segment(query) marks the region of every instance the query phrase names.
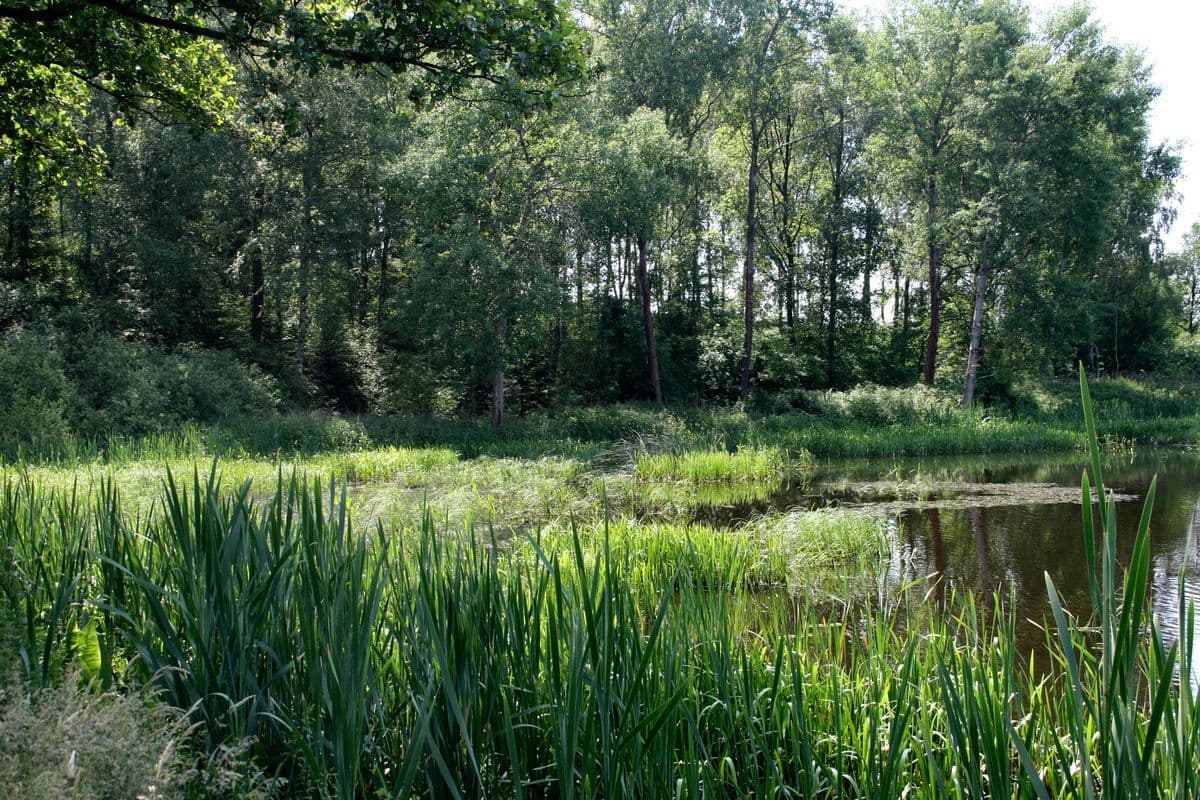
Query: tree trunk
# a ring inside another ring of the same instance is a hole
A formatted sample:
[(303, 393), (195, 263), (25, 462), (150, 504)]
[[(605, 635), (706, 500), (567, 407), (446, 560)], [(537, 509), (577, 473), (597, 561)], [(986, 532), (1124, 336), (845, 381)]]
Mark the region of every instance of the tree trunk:
[(302, 211), (303, 229), (299, 260), (297, 311), (296, 362), (299, 375), (303, 378), (306, 368), (306, 352), (310, 321), (309, 299), (311, 270), (315, 236), (314, 231), (314, 215), (315, 167), (310, 133), (303, 168), (302, 189), (303, 213)]
[(747, 190), (747, 208), (745, 226), (745, 257), (743, 282), (744, 300), (744, 333), (743, 354), (740, 373), (740, 397), (743, 401), (748, 397), (753, 344), (755, 299), (754, 290), (755, 266), (756, 213), (759, 173), (759, 154), (761, 133), (758, 127), (756, 116), (756, 97), (751, 97), (750, 128), (751, 143)]
[(264, 210), (265, 194), (264, 187), (260, 184), (255, 186), (251, 207), (251, 239), (247, 255), (249, 262), (251, 276), (250, 307), (250, 338), (256, 344), (261, 344), (263, 340), (264, 295), (265, 281), (263, 262), (263, 249), (261, 235), (259, 228)]
[(251, 279), (252, 283), (250, 301), (250, 332), (251, 340), (256, 344), (261, 344), (263, 340), (264, 277), (261, 247), (256, 245), (250, 253)]
[(786, 257), (786, 272), (784, 284), (784, 292), (785, 320), (788, 332), (789, 345), (794, 348), (796, 344), (795, 322), (796, 314), (795, 247), (793, 242), (788, 241)]
[(989, 278), (991, 254), (985, 244), (976, 273), (974, 306), (966, 372), (962, 402), (963, 408), (968, 407), (973, 403), (978, 369), (980, 360), (982, 330), (984, 318), (987, 283)]
[(377, 308), (376, 327), (381, 330), (386, 318), (386, 309), (389, 293), (389, 266), (391, 246), (391, 240), (389, 235), (385, 233), (382, 237), (380, 244)]
[(900, 319), (901, 315), (901, 285), (899, 268), (895, 260), (893, 260), (892, 268), (893, 290), (893, 313), (892, 317), (893, 329)]
[(499, 429), (503, 424), (505, 412), (505, 374), (502, 366), (497, 366), (494, 376), (493, 384), (491, 418), (491, 425), (493, 429)]
[(498, 429), (503, 425), (505, 414), (505, 377), (503, 357), (506, 328), (505, 320), (501, 319), (497, 325), (496, 331), (497, 343), (497, 353), (493, 384), (492, 396), (491, 425), (493, 429)]
[(365, 325), (370, 304), (372, 292), (370, 286), (371, 280), (371, 264), (372, 260), (369, 247), (364, 243), (359, 249), (358, 258), (359, 281), (357, 286), (356, 311), (357, 321), (360, 327)]
[(648, 240), (642, 235), (637, 238), (637, 280), (641, 303), (642, 316), (647, 349), (648, 366), (654, 402), (661, 406), (663, 401), (659, 373), (658, 361), (651, 306), (650, 288), (648, 277)]
[(1189, 335), (1195, 334), (1195, 324), (1198, 294), (1197, 269), (1193, 266), (1191, 278), (1189, 307), (1187, 331)]
[(835, 149), (832, 173), (833, 185), (833, 202), (831, 226), (829, 239), (828, 312), (825, 355), (826, 383), (830, 388), (834, 388), (837, 381), (836, 346), (838, 302), (838, 283), (840, 276), (840, 251), (844, 188), (843, 183), (843, 170), (845, 155), (845, 114), (843, 108), (839, 108), (838, 139)]
[(926, 385), (933, 385), (936, 373), (936, 364), (941, 322), (941, 287), (940, 260), (941, 252), (936, 233), (936, 181), (932, 177), (927, 180), (927, 224), (929, 299), (929, 326), (923, 374), (923, 380)]
[(872, 295), (872, 278), (875, 255), (875, 226), (874, 205), (867, 205), (867, 217), (864, 228), (864, 252), (862, 278), (862, 288), (860, 308), (860, 316), (864, 325), (869, 326), (874, 322), (871, 299)]

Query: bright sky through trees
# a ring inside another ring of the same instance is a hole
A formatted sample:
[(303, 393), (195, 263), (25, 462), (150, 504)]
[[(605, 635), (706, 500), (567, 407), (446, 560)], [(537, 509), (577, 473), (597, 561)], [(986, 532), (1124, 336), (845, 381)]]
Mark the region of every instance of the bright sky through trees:
[[(1182, 143), (1183, 171), (1177, 188), (1181, 196), (1178, 219), (1167, 237), (1168, 249), (1177, 249), (1192, 223), (1200, 220), (1200, 104), (1196, 84), (1200, 71), (1200, 48), (1196, 45), (1195, 34), (1200, 28), (1200, 5), (1190, 0), (1095, 0), (1091, 4), (1114, 39), (1142, 50), (1153, 68), (1154, 82), (1163, 90), (1152, 113), (1152, 131), (1157, 139)], [(841, 0), (841, 5), (871, 14), (888, 8), (891, 0)], [(1043, 14), (1068, 4), (1065, 0), (1026, 0), (1036, 13)]]

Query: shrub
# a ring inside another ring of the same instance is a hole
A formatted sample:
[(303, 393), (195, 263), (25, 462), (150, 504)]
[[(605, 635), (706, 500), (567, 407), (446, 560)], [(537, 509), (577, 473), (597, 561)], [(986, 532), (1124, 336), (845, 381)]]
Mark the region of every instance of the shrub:
[(231, 797), (240, 800), (267, 800), (277, 794), (282, 782), (266, 777), (250, 758), (250, 740), (219, 748), (209, 755), (197, 758), (188, 743), (190, 729), (186, 718), (147, 691), (93, 693), (69, 674), (58, 687), (33, 693), (20, 685), (0, 689), (0, 784), (14, 800), (60, 797), (76, 800), (214, 800)]
[(62, 440), (70, 433), (69, 420), (77, 401), (74, 390), (63, 369), (61, 357), (51, 338), (41, 333), (17, 328), (9, 331), (0, 338), (0, 443), (10, 450), (37, 442)]
[(66, 364), (85, 403), (78, 428), (85, 434), (107, 437), (115, 435), (134, 436), (172, 428), (189, 421), (211, 421), (272, 410), (278, 406), (278, 394), (274, 381), (256, 367), (243, 364), (229, 353), (184, 346), (166, 354), (144, 343), (126, 341), (114, 336), (99, 336), (76, 346)]
[(140, 693), (125, 695), (114, 693), (92, 694), (78, 691), (70, 678), (59, 687), (33, 694), (18, 687), (0, 691), (0, 783), (12, 798), (77, 798), (81, 800), (163, 800), (182, 797), (188, 771), (177, 749), (182, 729), (179, 718)]
[(907, 387), (887, 387), (865, 384), (845, 392), (815, 392), (810, 395), (812, 404), (819, 413), (840, 418), (847, 422), (855, 422), (875, 426), (902, 424), (909, 425), (942, 424), (962, 418), (965, 413), (961, 408), (958, 397), (952, 393), (922, 385)]

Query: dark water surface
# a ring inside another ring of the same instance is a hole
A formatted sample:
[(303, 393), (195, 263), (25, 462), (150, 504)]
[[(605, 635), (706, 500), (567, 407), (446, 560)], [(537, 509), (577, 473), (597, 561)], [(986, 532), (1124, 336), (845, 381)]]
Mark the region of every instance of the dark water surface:
[[(987, 605), (995, 593), (1014, 604), (1022, 644), (1037, 648), (1045, 639), (1037, 624), (1050, 617), (1044, 575), (1049, 573), (1067, 608), (1085, 618), (1090, 610), (1079, 488), (1086, 455), (1079, 453), (874, 460), (834, 460), (823, 463), (813, 484), (802, 490), (782, 490), (759, 503), (721, 509), (717, 521), (736, 523), (738, 517), (769, 510), (846, 505), (878, 513), (886, 519), (893, 551), (884, 578), (890, 584), (926, 587), (932, 602), (951, 592), (973, 592)], [(1165, 634), (1175, 640), (1179, 627), (1178, 576), (1184, 575), (1186, 597), (1200, 605), (1200, 452), (1176, 449), (1143, 449), (1106, 457), (1103, 466), (1106, 486), (1127, 498), (1117, 503), (1118, 560), (1128, 563), (1147, 488), (1156, 474), (1158, 482), (1151, 526), (1151, 592), (1156, 617)]]

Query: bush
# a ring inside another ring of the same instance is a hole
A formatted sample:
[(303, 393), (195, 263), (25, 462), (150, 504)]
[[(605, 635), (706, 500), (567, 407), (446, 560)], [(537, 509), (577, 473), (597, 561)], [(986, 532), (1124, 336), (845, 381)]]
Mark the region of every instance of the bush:
[(81, 800), (162, 800), (183, 796), (187, 770), (176, 749), (182, 729), (178, 718), (140, 694), (81, 694), (69, 679), (60, 687), (35, 694), (16, 688), (0, 692), (0, 783), (12, 798), (77, 798)]
[(41, 333), (15, 328), (0, 337), (0, 443), (10, 450), (48, 440), (57, 442), (68, 436), (70, 431), (69, 421), (78, 401), (73, 387), (64, 371), (61, 357), (51, 338)]
[(230, 354), (187, 345), (167, 354), (143, 343), (126, 341), (116, 337), (100, 336), (77, 345), (69, 355), (67, 366), (84, 402), (78, 428), (81, 433), (102, 437), (139, 435), (171, 429), (189, 421), (207, 422), (273, 410), (280, 404), (275, 382), (256, 367), (243, 364)]
[(953, 393), (918, 384), (910, 387), (887, 387), (865, 384), (845, 392), (814, 392), (809, 394), (811, 404), (818, 413), (848, 421), (874, 426), (901, 424), (907, 425), (942, 424), (960, 419), (967, 413), (961, 407), (958, 397)]
[(267, 778), (249, 757), (249, 741), (221, 748), (210, 755), (196, 758), (188, 746), (189, 728), (185, 716), (159, 702), (149, 691), (92, 693), (70, 675), (58, 687), (34, 692), (18, 686), (0, 689), (0, 784), (14, 800), (61, 797), (76, 800), (214, 800), (225, 797), (240, 800), (267, 800), (277, 794), (281, 781)]

